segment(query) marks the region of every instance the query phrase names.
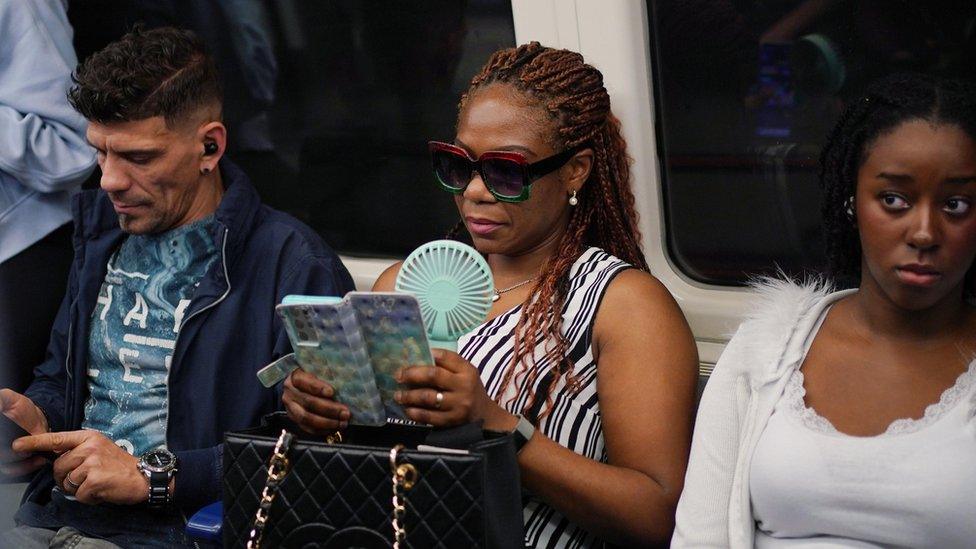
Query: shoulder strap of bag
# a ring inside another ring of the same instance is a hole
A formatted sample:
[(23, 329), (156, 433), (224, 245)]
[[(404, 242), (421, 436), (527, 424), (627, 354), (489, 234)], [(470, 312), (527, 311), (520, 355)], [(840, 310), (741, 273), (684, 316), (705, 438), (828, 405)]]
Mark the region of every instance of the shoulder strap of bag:
[(259, 549), (271, 506), (277, 494), (279, 485), (288, 474), (290, 467), (287, 455), (293, 440), (293, 435), (283, 428), (269, 462), (267, 479), (249, 536), (246, 545), (247, 549)]

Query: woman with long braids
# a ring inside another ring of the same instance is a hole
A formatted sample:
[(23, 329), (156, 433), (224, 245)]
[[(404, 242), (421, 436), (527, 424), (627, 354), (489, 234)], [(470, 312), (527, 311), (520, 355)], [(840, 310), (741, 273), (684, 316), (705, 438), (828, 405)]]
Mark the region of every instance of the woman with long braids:
[[(459, 353), (436, 352), (437, 368), (407, 367), (400, 378), (413, 388), (398, 395), (411, 419), (441, 427), (481, 420), (487, 429), (517, 433), (522, 483), (529, 493), (524, 510), (526, 544), (533, 547), (595, 547), (606, 541), (627, 546), (666, 542), (672, 533), (674, 509), (681, 489), (690, 441), (698, 358), (692, 335), (676, 303), (661, 283), (650, 275), (641, 249), (625, 143), (599, 71), (584, 62), (580, 54), (530, 44), (494, 53), (461, 100), (454, 143), (430, 143), (437, 182), (454, 195), (463, 225), (476, 248), (486, 256), (496, 283), (496, 297), (487, 322), (459, 340)], [(331, 399), (332, 389), (326, 383), (297, 371), (286, 383), (284, 399), (290, 415), (306, 430), (323, 433), (344, 426), (349, 412)], [(400, 265), (393, 266), (378, 279), (374, 290), (391, 290)]]
[(899, 75), (878, 82), (846, 110), (826, 144), (821, 158), (828, 257), (836, 280), (852, 280), (857, 288), (834, 292), (827, 283), (800, 285), (782, 281), (763, 287), (764, 303), (739, 329), (716, 366), (701, 401), (684, 493), (679, 504), (673, 547), (793, 548), (836, 547), (972, 548), (976, 535), (976, 359), (976, 308), (973, 303), (976, 244), (976, 85), (917, 75)]

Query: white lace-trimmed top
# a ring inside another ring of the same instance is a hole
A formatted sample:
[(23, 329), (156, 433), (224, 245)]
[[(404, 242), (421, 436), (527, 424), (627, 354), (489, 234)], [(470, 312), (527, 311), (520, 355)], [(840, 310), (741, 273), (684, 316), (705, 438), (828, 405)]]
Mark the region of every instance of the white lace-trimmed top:
[[(894, 547), (918, 547), (947, 548), (976, 546), (976, 407), (976, 359), (936, 403), (929, 405), (921, 419), (897, 419), (880, 435), (868, 437), (850, 436), (836, 430), (828, 420), (804, 404), (803, 372), (794, 370), (757, 444), (751, 463), (750, 496), (757, 527), (754, 545), (759, 548)], [(807, 349), (826, 315), (826, 310), (807, 340)]]

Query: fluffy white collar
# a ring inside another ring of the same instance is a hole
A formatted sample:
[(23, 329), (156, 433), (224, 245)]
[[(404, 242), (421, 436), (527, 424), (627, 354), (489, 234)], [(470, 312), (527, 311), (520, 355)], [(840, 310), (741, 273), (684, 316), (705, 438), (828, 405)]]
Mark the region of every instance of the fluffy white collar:
[(759, 385), (780, 378), (786, 369), (792, 366), (802, 357), (804, 341), (825, 308), (838, 299), (853, 291), (834, 292), (832, 284), (824, 279), (815, 279), (799, 282), (784, 278), (762, 278), (752, 285), (757, 298), (744, 319), (727, 351), (736, 354), (737, 358), (731, 362), (749, 376), (753, 385)]

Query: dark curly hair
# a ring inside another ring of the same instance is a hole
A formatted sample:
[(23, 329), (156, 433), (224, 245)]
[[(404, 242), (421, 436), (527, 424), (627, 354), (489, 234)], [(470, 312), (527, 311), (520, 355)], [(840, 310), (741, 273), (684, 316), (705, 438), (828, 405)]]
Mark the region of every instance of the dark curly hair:
[[(940, 78), (935, 76), (913, 73), (904, 73), (890, 76), (877, 81), (868, 87), (863, 97), (848, 106), (828, 138), (822, 153), (820, 177), (824, 193), (822, 210), (829, 274), (842, 286), (852, 287), (858, 284), (861, 273), (861, 249), (858, 229), (847, 210), (853, 206), (852, 198), (855, 194), (858, 172), (866, 157), (865, 153), (876, 140), (906, 121), (919, 120), (958, 126), (976, 142), (976, 86), (973, 82)], [(966, 296), (974, 296), (974, 270), (971, 266), (966, 278)]]
[(222, 104), (222, 92), (216, 67), (204, 44), (192, 31), (168, 27), (146, 30), (137, 26), (118, 40), (88, 58), (72, 76), (74, 84), (68, 92), (68, 98), (73, 107), (89, 120), (104, 124), (140, 120), (162, 115), (169, 127), (202, 107)]

